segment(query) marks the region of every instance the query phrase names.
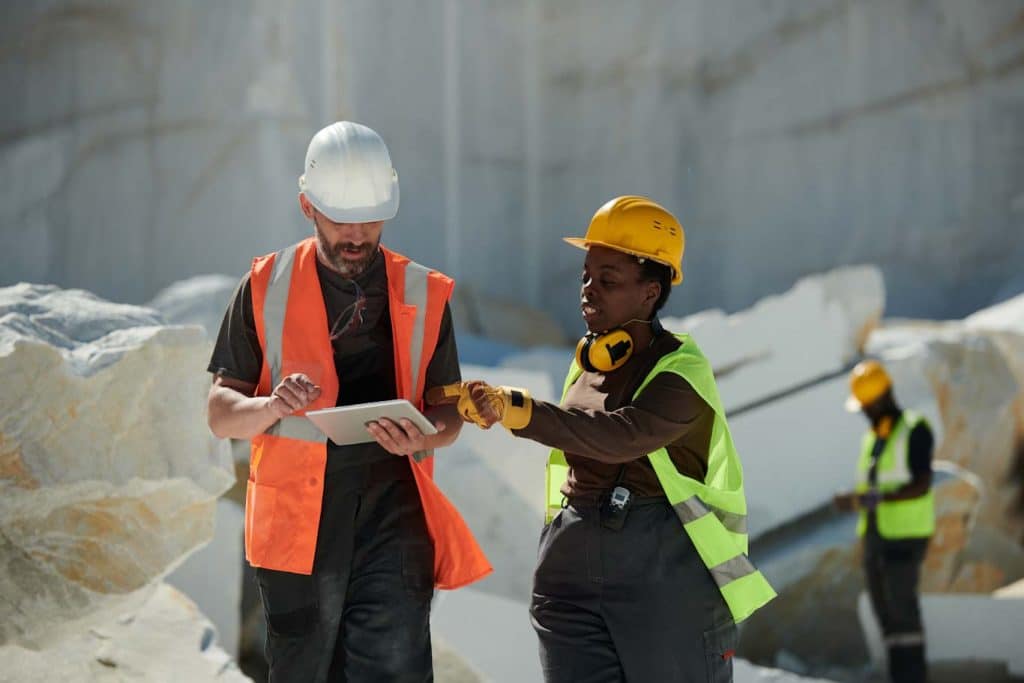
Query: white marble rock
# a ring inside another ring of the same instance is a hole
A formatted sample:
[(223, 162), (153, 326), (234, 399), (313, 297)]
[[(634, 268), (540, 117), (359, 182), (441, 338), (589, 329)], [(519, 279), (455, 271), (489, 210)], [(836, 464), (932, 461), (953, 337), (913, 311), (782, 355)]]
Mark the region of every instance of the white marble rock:
[[(908, 390), (914, 394), (928, 390), (923, 410), (939, 433), (935, 457), (951, 461), (978, 476), (984, 491), (970, 531), (975, 536), (991, 535), (988, 545), (997, 544), (998, 535), (1017, 547), (1024, 558), (1024, 549), (1019, 549), (1019, 540), (1024, 534), (1024, 513), (1018, 508), (1023, 485), (1013, 474), (1024, 439), (1024, 295), (975, 313), (962, 321), (940, 322), (918, 321), (890, 321), (870, 337), (868, 351), (883, 358), (893, 376), (896, 395), (906, 406), (920, 409), (914, 402), (903, 397)], [(1019, 577), (1006, 574), (981, 557), (961, 566), (960, 577), (953, 579), (960, 590), (987, 592)]]
[(764, 298), (748, 309), (729, 316), (718, 310), (705, 311), (683, 318), (665, 317), (662, 322), (667, 329), (691, 334), (714, 367), (720, 393), (727, 410), (738, 408), (838, 372), (857, 357), (866, 339), (881, 317), (885, 303), (885, 289), (880, 270), (874, 265), (842, 268), (803, 278), (785, 293)]
[(145, 587), (165, 574), (212, 536), (215, 500), (235, 479), (228, 452), (210, 449), (204, 409), (209, 378), (192, 368), (205, 366), (206, 342), (199, 327), (164, 327), (152, 310), (106, 302), (84, 291), (23, 284), (0, 290), (0, 378), (6, 390), (0, 394), (0, 600), (0, 643), (14, 642), (31, 647), (62, 635), (68, 622), (107, 610), (128, 609), (146, 597)]
[(171, 681), (186, 681), (190, 683), (240, 683), (251, 680), (239, 671), (232, 659), (218, 644), (215, 629), (188, 597), (166, 583), (158, 583), (143, 602), (131, 610), (109, 615), (57, 644), (48, 644), (40, 649), (9, 645), (0, 647), (0, 658), (4, 663), (0, 681), (14, 683), (49, 683), (53, 681), (91, 681), (95, 683), (113, 683), (130, 680), (142, 683), (163, 683)]

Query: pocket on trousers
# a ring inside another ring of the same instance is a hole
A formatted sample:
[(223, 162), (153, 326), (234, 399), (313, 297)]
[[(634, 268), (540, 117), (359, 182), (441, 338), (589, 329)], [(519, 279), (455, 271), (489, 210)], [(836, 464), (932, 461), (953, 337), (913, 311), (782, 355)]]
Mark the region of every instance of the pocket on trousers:
[(537, 557), (539, 558), (544, 548), (546, 539), (550, 533), (553, 525), (560, 523), (559, 519), (562, 513), (560, 510), (551, 521), (545, 523), (542, 528), (538, 542)]
[(432, 543), (425, 541), (414, 541), (402, 543), (402, 568), (403, 582), (407, 591), (413, 594), (432, 594), (434, 583), (434, 549)]
[(319, 618), (318, 602), (313, 576), (257, 568), (256, 575), (268, 628), (271, 635), (281, 637), (298, 637), (307, 635), (315, 629)]
[(722, 625), (704, 632), (704, 643), (708, 683), (730, 683), (733, 679), (733, 661), (738, 638), (735, 622), (729, 621)]
[(273, 525), (277, 500), (277, 489), (249, 480), (247, 483), (246, 498), (244, 539), (247, 557), (253, 565), (262, 565), (273, 533)]

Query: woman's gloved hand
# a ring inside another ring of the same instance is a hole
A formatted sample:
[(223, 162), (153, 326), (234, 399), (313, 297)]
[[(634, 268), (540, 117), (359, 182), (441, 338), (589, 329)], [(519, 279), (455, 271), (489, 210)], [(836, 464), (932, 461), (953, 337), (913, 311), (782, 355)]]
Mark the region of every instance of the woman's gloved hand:
[(527, 389), (501, 386), (495, 387), (479, 380), (473, 380), (428, 389), (426, 400), (429, 405), (439, 405), (455, 403), (458, 412), (464, 421), (474, 423), (485, 429), (489, 429), (494, 423), (501, 422), (507, 429), (520, 429), (528, 425), (532, 416), (533, 403)]

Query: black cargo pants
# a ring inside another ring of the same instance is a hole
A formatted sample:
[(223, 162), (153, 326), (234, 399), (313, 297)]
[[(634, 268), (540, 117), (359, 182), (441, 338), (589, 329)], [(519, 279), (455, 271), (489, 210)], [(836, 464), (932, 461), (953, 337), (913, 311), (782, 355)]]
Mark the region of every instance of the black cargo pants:
[(870, 528), (864, 537), (864, 564), (867, 585), (872, 606), (881, 628), (888, 654), (890, 679), (895, 683), (923, 683), (927, 678), (923, 629), (919, 604), (918, 587), (921, 565), (927, 550), (929, 539), (885, 540)]
[(307, 576), (258, 568), (257, 577), (268, 628), (266, 651), (271, 683), (394, 681), (422, 683), (433, 680), (429, 620), (433, 583), (433, 552), (412, 471), (403, 457), (375, 464), (355, 466), (327, 474), (313, 575)]
[(716, 683), (732, 681), (732, 659), (736, 645), (736, 627), (720, 592), (669, 504), (663, 499), (634, 502), (621, 531), (606, 529), (601, 524), (598, 505), (572, 504), (562, 510), (542, 532), (530, 611), (532, 623), (539, 637), (541, 661), (546, 683), (646, 683), (683, 682)]

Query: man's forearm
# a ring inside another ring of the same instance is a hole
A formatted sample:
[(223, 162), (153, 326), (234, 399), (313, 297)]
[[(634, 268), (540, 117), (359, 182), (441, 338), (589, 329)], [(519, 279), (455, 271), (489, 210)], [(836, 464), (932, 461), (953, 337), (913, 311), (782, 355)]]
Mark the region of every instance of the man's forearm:
[(918, 475), (915, 479), (896, 490), (882, 495), (882, 500), (889, 502), (893, 502), (918, 498), (927, 494), (931, 486), (931, 474), (927, 475)]
[(279, 419), (268, 407), (269, 397), (251, 397), (225, 386), (213, 385), (208, 398), (208, 424), (214, 435), (220, 438), (249, 439), (265, 431)]

